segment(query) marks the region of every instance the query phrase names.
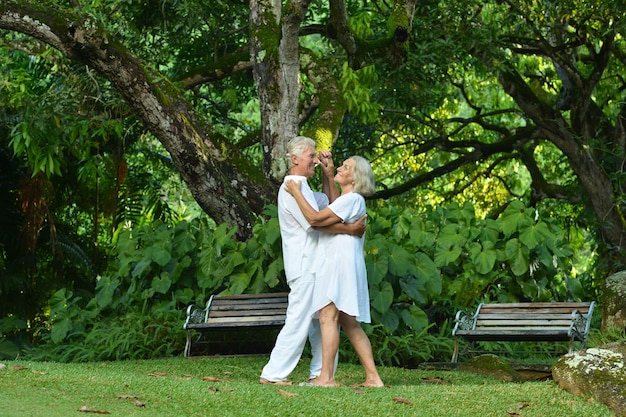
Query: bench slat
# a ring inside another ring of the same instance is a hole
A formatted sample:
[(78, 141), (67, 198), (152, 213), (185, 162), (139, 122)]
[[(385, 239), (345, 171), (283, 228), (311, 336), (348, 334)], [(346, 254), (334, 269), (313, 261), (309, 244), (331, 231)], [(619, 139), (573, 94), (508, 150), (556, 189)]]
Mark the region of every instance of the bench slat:
[(477, 316), (479, 319), (485, 317), (485, 318), (508, 319), (516, 319), (520, 318), (527, 319), (546, 318), (551, 319), (564, 319), (571, 320), (572, 315), (571, 311), (567, 313), (537, 313), (533, 312), (529, 313), (523, 312), (525, 313), (485, 313), (481, 311)]
[(520, 303), (486, 303), (482, 305), (483, 307), (504, 308), (525, 308), (523, 309), (541, 307), (539, 308), (553, 307), (562, 308), (560, 307), (574, 308), (589, 307), (592, 302), (522, 302)]
[(570, 337), (567, 331), (561, 332), (555, 332), (543, 330), (530, 330), (525, 332), (505, 330), (489, 331), (477, 330), (472, 332), (464, 331), (457, 332), (457, 335), (471, 341), (569, 341)]
[(582, 308), (578, 309), (574, 308), (543, 308), (525, 309), (517, 308), (499, 309), (488, 308), (483, 306), (480, 311), (480, 314), (571, 314), (574, 310), (584, 314), (588, 312), (588, 309)]
[(284, 315), (280, 316), (256, 316), (245, 320), (235, 317), (226, 317), (214, 319), (210, 318), (208, 322), (202, 323), (196, 323), (187, 325), (189, 329), (203, 329), (207, 330), (222, 327), (232, 328), (233, 327), (245, 327), (268, 326), (280, 326), (284, 324), (285, 317)]
[(272, 309), (279, 310), (284, 310), (286, 307), (286, 302), (282, 303), (260, 304), (238, 304), (234, 305), (214, 304), (211, 305), (211, 311), (239, 311), (243, 312), (251, 310), (257, 310), (261, 309), (268, 310)]
[(259, 316), (265, 316), (269, 315), (276, 316), (285, 316), (285, 309), (276, 309), (272, 310), (253, 310), (239, 311), (212, 311), (209, 318), (228, 317), (238, 317), (242, 319), (247, 319), (248, 317)]
[(562, 326), (569, 327), (573, 320), (543, 320), (539, 319), (529, 320), (525, 319), (517, 320), (506, 319), (508, 320), (502, 320), (487, 318), (489, 319), (481, 319), (479, 318), (476, 322), (476, 328), (482, 327), (497, 326), (518, 326), (522, 327), (531, 326)]

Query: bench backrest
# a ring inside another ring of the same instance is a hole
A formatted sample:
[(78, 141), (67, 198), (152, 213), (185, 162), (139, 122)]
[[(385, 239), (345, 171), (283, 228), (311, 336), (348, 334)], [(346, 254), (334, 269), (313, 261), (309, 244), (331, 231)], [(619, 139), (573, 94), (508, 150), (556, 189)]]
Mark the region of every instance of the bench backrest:
[(559, 302), (555, 303), (545, 302), (537, 302), (533, 303), (511, 303), (489, 304), (481, 304), (476, 313), (476, 329), (507, 329), (518, 328), (544, 330), (560, 328), (565, 329), (569, 329), (577, 312), (586, 317), (592, 308), (592, 303), (588, 302)]
[(210, 325), (220, 326), (233, 326), (231, 327), (256, 325), (261, 326), (271, 326), (282, 325), (285, 319), (288, 302), (288, 293), (274, 293), (270, 294), (251, 294), (220, 296), (212, 296), (207, 305), (207, 316), (206, 323)]

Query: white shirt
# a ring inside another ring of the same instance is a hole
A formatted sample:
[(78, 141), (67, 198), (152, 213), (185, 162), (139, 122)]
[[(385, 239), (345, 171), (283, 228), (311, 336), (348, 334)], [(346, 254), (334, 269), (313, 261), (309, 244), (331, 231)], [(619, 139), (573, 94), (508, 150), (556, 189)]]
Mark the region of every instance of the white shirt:
[(328, 205), (328, 197), (322, 193), (314, 193), (308, 184), (306, 176), (287, 175), (279, 190), (278, 197), (278, 213), (282, 242), (284, 266), (287, 283), (301, 276), (307, 272), (313, 273), (315, 268), (315, 255), (317, 247), (319, 232), (315, 231), (307, 221), (293, 196), (286, 191), (284, 182), (290, 179), (301, 183), (301, 190), (304, 197), (314, 209), (318, 210)]

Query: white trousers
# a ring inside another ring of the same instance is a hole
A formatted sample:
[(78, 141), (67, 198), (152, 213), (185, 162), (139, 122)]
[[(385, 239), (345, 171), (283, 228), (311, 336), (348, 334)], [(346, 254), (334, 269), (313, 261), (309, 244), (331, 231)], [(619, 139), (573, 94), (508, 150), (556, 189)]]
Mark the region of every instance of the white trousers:
[(321, 335), (318, 320), (312, 320), (310, 310), (314, 287), (314, 276), (308, 275), (296, 278), (289, 282), (290, 289), (285, 323), (277, 337), (275, 345), (270, 355), (270, 359), (263, 369), (260, 377), (274, 382), (287, 380), (289, 376), (298, 364), (308, 336), (311, 345), (312, 357), (310, 367), (310, 379), (320, 375), (322, 358)]

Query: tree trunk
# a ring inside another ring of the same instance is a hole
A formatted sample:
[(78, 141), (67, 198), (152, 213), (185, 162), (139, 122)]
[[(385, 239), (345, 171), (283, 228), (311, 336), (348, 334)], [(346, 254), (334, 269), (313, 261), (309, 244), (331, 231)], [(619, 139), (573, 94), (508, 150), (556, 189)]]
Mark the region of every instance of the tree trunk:
[(268, 200), (273, 201), (274, 188), (259, 169), (250, 165), (247, 159), (241, 156), (236, 148), (216, 136), (212, 137), (190, 109), (184, 97), (176, 90), (155, 80), (166, 78), (155, 74), (149, 74), (146, 68), (120, 45), (104, 36), (101, 28), (87, 17), (75, 15), (63, 10), (45, 6), (6, 0), (0, 9), (0, 27), (28, 34), (60, 50), (67, 58), (81, 62), (95, 69), (112, 83), (128, 103), (134, 113), (166, 148), (195, 199), (206, 213), (219, 223), (225, 222), (238, 226), (237, 235), (238, 239), (246, 239), (251, 235), (256, 213), (260, 213)]

